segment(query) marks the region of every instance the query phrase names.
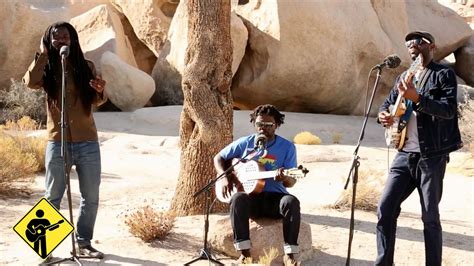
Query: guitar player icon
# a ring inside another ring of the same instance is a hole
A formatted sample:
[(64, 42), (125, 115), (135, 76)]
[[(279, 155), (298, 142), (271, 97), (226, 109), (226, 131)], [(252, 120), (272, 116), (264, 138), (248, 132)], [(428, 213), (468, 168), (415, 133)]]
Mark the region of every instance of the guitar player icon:
[[(60, 223), (61, 223), (65, 220), (60, 220), (58, 223), (51, 225), (50, 221), (46, 218), (42, 218), (44, 215), (44, 211), (39, 208), (36, 212), (36, 216), (39, 218), (35, 218), (30, 221), (27, 226), (26, 233), (27, 238), (30, 242), (34, 242), (34, 249), (39, 256), (44, 259), (47, 257), (46, 238), (46, 231), (50, 231), (54, 230), (58, 228)], [(41, 253), (39, 252), (41, 247)]]

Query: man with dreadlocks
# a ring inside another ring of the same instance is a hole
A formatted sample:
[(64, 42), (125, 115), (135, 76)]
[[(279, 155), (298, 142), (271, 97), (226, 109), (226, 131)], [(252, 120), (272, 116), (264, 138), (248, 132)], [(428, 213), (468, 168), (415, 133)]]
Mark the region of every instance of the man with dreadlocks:
[(105, 81), (96, 75), (94, 64), (85, 59), (79, 43), (77, 32), (72, 25), (66, 22), (58, 22), (48, 27), (40, 43), (40, 53), (36, 54), (35, 59), (23, 78), (23, 82), (32, 89), (38, 89), (43, 88), (47, 95), (47, 124), (48, 140), (45, 159), (46, 175), (45, 183), (46, 187), (45, 197), (58, 209), (66, 187), (63, 158), (61, 156), (61, 130), (60, 126), (61, 114), (61, 76), (62, 70), (59, 50), (64, 46), (70, 46), (70, 53), (66, 60), (67, 75), (66, 102), (67, 125), (66, 144), (68, 155), (68, 172), (74, 164), (78, 175), (81, 197), (80, 210), (78, 215), (76, 236), (79, 247), (79, 254), (103, 259), (103, 253), (90, 246), (98, 208), (101, 167), (101, 162), (97, 131), (92, 114), (92, 106), (105, 102), (104, 91)]
[(250, 115), (250, 121), (255, 127), (257, 133), (240, 138), (227, 146), (214, 157), (214, 165), (218, 175), (222, 174), (226, 168), (226, 162), (235, 158), (243, 158), (248, 154), (255, 151), (254, 147), (263, 134), (266, 139), (266, 148), (264, 152), (256, 155), (250, 159), (256, 161), (268, 171), (277, 169), (277, 176), (273, 179), (266, 179), (265, 185), (262, 192), (255, 195), (238, 192), (232, 195), (233, 186), (239, 187), (243, 186), (234, 174), (230, 174), (223, 178), (222, 187), (222, 193), (224, 198), (231, 196), (230, 203), (230, 214), (231, 222), (234, 233), (234, 247), (242, 253), (237, 262), (242, 262), (247, 258), (251, 258), (250, 250), (251, 246), (249, 235), (249, 218), (267, 217), (277, 219), (282, 218), (283, 225), (284, 247), (285, 254), (284, 259), (285, 265), (296, 265), (295, 253), (299, 253), (297, 243), (300, 225), (300, 203), (296, 197), (288, 193), (285, 187), (292, 187), (296, 182), (295, 178), (284, 175), (283, 170), (297, 167), (296, 147), (293, 143), (275, 134), (276, 129), (283, 124), (285, 115), (279, 112), (275, 106), (266, 104), (256, 107)]

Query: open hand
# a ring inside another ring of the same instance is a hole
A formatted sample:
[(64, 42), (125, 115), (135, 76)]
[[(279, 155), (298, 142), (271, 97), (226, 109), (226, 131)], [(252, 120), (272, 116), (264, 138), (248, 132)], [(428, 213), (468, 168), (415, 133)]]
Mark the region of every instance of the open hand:
[(102, 93), (104, 90), (106, 83), (107, 82), (100, 77), (101, 76), (96, 76), (96, 78), (91, 80), (90, 81), (89, 83), (91, 87), (95, 89), (97, 92)]

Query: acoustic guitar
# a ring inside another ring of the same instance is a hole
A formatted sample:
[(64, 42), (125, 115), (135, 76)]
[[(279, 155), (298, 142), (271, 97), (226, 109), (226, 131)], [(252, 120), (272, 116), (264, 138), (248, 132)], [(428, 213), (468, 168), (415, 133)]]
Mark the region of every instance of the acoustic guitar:
[[(401, 117), (405, 114), (406, 108), (406, 103), (405, 98), (398, 94), (397, 100), (393, 106), (391, 106), (390, 115), (393, 119), (393, 124), (385, 129), (385, 135), (386, 143), (388, 147), (398, 149), (396, 150), (401, 150), (404, 146), (406, 138), (406, 125), (409, 121), (401, 121)], [(421, 66), (421, 54), (416, 59), (410, 66), (403, 78), (405, 82), (408, 82), (419, 69)]]
[(59, 223), (60, 224), (64, 222), (64, 220), (60, 220), (60, 221), (54, 224), (46, 226), (42, 225), (40, 225), (36, 226), (33, 230), (33, 232), (29, 229), (26, 230), (26, 235), (27, 239), (31, 242), (35, 242), (39, 237), (45, 235), (46, 231), (47, 230), (51, 231), (59, 227)]
[[(265, 184), (265, 180), (269, 178), (274, 178), (277, 174), (277, 170), (269, 171), (265, 171), (264, 167), (257, 162), (252, 160), (250, 160), (244, 163), (243, 162), (238, 164), (234, 167), (234, 172), (238, 179), (242, 184), (242, 188), (237, 188), (234, 186), (230, 196), (225, 198), (222, 194), (222, 179), (218, 180), (215, 185), (215, 190), (216, 196), (218, 200), (225, 203), (229, 203), (231, 198), (234, 193), (239, 192), (244, 192), (251, 195), (258, 194), (263, 191)], [(309, 170), (300, 165), (298, 168), (286, 169), (283, 174), (295, 178), (301, 178), (305, 177)], [(234, 163), (239, 159), (233, 159)]]

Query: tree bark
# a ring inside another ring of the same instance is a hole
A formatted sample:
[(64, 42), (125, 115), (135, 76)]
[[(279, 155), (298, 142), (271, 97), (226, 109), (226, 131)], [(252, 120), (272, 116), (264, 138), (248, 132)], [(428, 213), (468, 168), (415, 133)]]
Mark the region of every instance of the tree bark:
[(170, 209), (180, 216), (204, 213), (205, 199), (205, 192), (196, 198), (192, 195), (208, 183), (216, 174), (213, 165), (213, 157), (226, 145), (232, 141), (233, 115), (233, 104), (230, 89), (232, 74), (231, 68), (232, 58), (232, 47), (230, 31), (230, 0), (186, 0), (188, 15), (188, 46), (186, 50), (185, 65), (182, 82), (184, 100), (180, 123), (180, 143), (181, 149), (179, 178)]

